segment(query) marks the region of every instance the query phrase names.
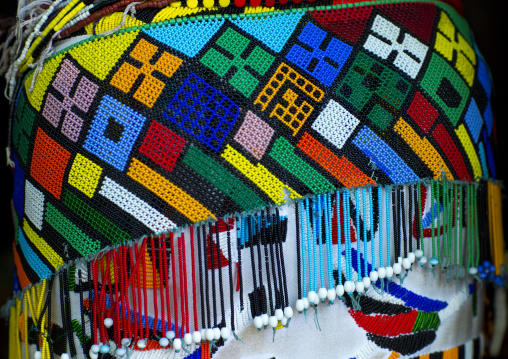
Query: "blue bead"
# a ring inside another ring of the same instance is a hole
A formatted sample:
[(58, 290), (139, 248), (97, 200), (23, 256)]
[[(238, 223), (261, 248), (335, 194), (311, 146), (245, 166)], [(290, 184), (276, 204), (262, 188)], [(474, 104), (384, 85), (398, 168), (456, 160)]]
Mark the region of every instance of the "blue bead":
[(434, 257), (431, 257), (430, 261), (428, 262), (432, 265), (436, 265), (440, 263), (439, 262), (438, 258)]
[(490, 272), (494, 272), (493, 273), (497, 270), (496, 269), (495, 265), (491, 264), (493, 265), (490, 265)]
[(110, 352), (110, 348), (109, 345), (103, 344), (105, 345), (101, 345), (100, 350), (100, 352), (105, 354)]
[(479, 275), (480, 278), (483, 279), (487, 278), (487, 274), (485, 272), (481, 272)]
[(483, 263), (483, 265), (486, 269), (487, 268), (490, 266), (490, 262), (487, 260), (486, 259)]

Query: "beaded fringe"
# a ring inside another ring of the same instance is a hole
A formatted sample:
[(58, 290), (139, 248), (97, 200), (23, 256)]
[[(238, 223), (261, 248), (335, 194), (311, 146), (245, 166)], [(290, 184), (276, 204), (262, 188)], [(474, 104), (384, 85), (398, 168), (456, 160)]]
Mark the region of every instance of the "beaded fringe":
[[(299, 312), (315, 309), (315, 322), (319, 329), (317, 314), (320, 303), (342, 301), (350, 308), (358, 325), (368, 329), (373, 318), (362, 313), (366, 291), (374, 298), (403, 291), (406, 300), (412, 300), (401, 285), (417, 263), (437, 276), (443, 276), (457, 284), (480, 281), (505, 286), (506, 276), (504, 272), (500, 185), (490, 182), (466, 183), (448, 182), (443, 180), (384, 187), (370, 187), (339, 191), (306, 198), (279, 209), (268, 208), (257, 212), (201, 224), (121, 245), (90, 259), (82, 259), (62, 269), (54, 276), (24, 290), (3, 309), (9, 317), (9, 352), (11, 358), (28, 358), (29, 345), (35, 344), (43, 358), (51, 358), (53, 354), (75, 357), (79, 349), (86, 357), (97, 358), (99, 353), (109, 353), (121, 356), (134, 350), (166, 349), (192, 351), (200, 348), (200, 357), (215, 350), (231, 337), (239, 339), (235, 332), (252, 321), (258, 329), (288, 327), (293, 314), (293, 303)], [(435, 328), (475, 291), (471, 284), (450, 303), (420, 300), (420, 310), (438, 313), (438, 321), (412, 319), (413, 331)], [(283, 255), (296, 250), (296, 267), (286, 265)], [(61, 326), (51, 320), (51, 309), (57, 307), (59, 302)], [(286, 282), (286, 274), (297, 270), (298, 287)], [(288, 238), (289, 217), (294, 215), (296, 237)], [(80, 349), (74, 341), (74, 332), (79, 340)], [(288, 301), (297, 296), (296, 304)], [(80, 311), (74, 308), (78, 299)], [(379, 335), (394, 335), (379, 331)]]

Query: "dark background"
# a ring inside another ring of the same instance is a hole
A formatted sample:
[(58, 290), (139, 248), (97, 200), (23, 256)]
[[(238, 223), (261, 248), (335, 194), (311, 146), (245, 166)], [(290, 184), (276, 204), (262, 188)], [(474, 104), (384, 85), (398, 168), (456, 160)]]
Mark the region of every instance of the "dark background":
[[(508, 112), (508, 60), (507, 56), (508, 48), (508, 21), (505, 10), (506, 2), (497, 0), (462, 0), (465, 10), (465, 15), (471, 26), (478, 46), (490, 67), (493, 76), (495, 89), (494, 106), (497, 131), (496, 162), (499, 179), (508, 179), (508, 141), (505, 137), (508, 132), (508, 124), (505, 117)], [(0, 241), (1, 245), (0, 256), (0, 307), (12, 294), (13, 263), (11, 247), (14, 235), (11, 212), (12, 174), (10, 168), (6, 166), (5, 148), (7, 144), (9, 113), (9, 105), (3, 94), (5, 83), (3, 77), (0, 82), (0, 202), (1, 217), (0, 222)], [(5, 33), (2, 37), (2, 27), (9, 23), (7, 18), (15, 16), (17, 5), (16, 0), (3, 0), (0, 9), (0, 43), (4, 41)], [(8, 329), (2, 320), (0, 320), (0, 357), (7, 357), (5, 340)], [(505, 232), (508, 233), (508, 205), (506, 189), (503, 198)], [(508, 336), (505, 340), (505, 347), (500, 357), (508, 359)]]

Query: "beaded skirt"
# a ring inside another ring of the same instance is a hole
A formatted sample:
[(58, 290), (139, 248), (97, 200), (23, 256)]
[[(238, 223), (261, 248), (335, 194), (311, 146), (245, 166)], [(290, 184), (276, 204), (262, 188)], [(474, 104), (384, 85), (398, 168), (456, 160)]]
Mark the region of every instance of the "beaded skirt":
[[(7, 92), (12, 102), (9, 161), (14, 171), (13, 211), (16, 233), (12, 246), (15, 266), (14, 297), (2, 309), (9, 322), (9, 358), (391, 358), (482, 358), (494, 325), (485, 325), (492, 308), (483, 301), (505, 286), (500, 191), (494, 158), (496, 134), (490, 73), (461, 12), (460, 1), (410, 0), (308, 2), (240, 1), (155, 2), (59, 0), (43, 6), (32, 5), (39, 17), (13, 32), (6, 44), (9, 86)], [(28, 16), (29, 2), (20, 11), (20, 19)]]

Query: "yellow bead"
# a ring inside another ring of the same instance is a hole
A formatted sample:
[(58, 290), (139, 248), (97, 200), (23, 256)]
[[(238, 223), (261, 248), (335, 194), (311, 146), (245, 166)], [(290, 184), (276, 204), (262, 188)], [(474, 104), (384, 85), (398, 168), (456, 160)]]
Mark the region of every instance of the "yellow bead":
[(190, 8), (196, 8), (198, 4), (198, 1), (196, 0), (188, 0), (187, 2), (187, 6)]

